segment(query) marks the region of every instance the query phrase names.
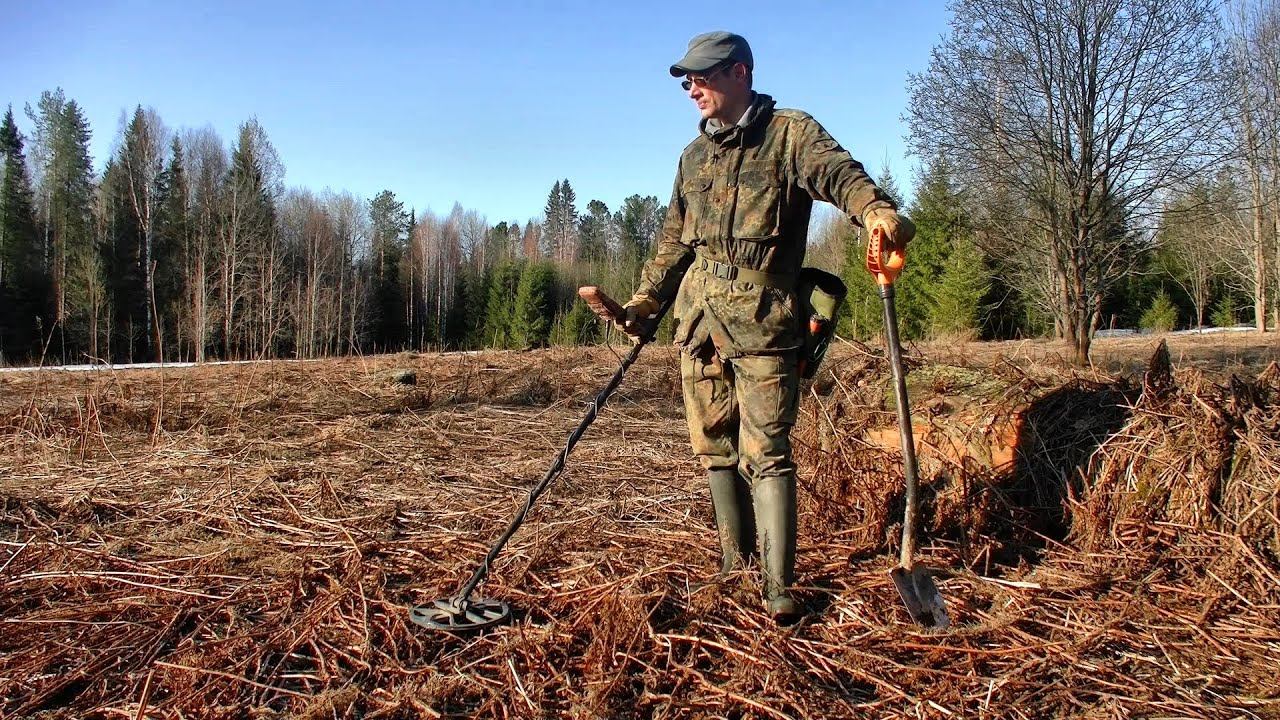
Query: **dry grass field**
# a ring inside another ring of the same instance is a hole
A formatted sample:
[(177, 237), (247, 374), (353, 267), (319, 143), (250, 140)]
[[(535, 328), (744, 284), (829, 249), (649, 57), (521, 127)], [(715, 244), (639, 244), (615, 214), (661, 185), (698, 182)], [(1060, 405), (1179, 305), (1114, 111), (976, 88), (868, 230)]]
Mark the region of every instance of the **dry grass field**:
[[(1166, 337), (1173, 370), (1162, 364), (1153, 338), (1098, 339), (1090, 371), (1067, 369), (1062, 348), (1050, 342), (936, 343), (907, 348), (925, 482), (923, 561), (934, 570), (955, 625), (943, 633), (912, 625), (886, 573), (895, 563), (902, 502), (898, 454), (883, 432), (894, 423), (886, 366), (877, 348), (843, 344), (806, 392), (794, 437), (800, 470), (800, 595), (811, 615), (796, 627), (776, 628), (763, 615), (752, 571), (706, 586), (719, 561), (709, 498), (686, 442), (674, 350), (649, 347), (494, 566), (480, 594), (505, 599), (515, 608), (515, 623), (474, 637), (432, 632), (409, 622), (408, 607), (452, 594), (478, 565), (616, 367), (623, 348), (376, 357), (156, 370), (0, 373), (0, 718), (578, 718), (1111, 717), (1280, 718), (1280, 342), (1251, 334)], [(415, 371), (416, 385), (392, 379), (403, 368)]]

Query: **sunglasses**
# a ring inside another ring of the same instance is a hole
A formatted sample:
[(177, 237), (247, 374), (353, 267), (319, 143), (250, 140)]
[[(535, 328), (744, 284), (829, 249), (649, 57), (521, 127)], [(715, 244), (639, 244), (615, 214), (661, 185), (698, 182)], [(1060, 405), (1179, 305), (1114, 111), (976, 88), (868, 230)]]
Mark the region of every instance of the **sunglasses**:
[(689, 91), (693, 87), (703, 88), (707, 86), (711, 78), (717, 74), (733, 66), (734, 63), (723, 63), (709, 71), (705, 75), (697, 76), (690, 76), (685, 80), (681, 82), (681, 86), (685, 91)]

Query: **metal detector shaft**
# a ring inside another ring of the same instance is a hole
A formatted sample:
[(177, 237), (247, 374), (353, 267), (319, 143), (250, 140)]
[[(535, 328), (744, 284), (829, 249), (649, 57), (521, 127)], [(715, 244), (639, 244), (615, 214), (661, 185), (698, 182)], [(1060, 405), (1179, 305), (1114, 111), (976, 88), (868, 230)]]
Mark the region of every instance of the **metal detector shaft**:
[(512, 520), (510, 524), (485, 557), (482, 563), (454, 597), (458, 599), (467, 599), (482, 580), (486, 577), (493, 562), (523, 522), (531, 507), (557, 476), (563, 471), (569, 455), (586, 430), (593, 422), (608, 399), (620, 384), (627, 370), (638, 358), (643, 347), (654, 339), (658, 326), (675, 298), (665, 301), (653, 319), (649, 321), (649, 326), (638, 342), (625, 357), (607, 385), (602, 389), (588, 408), (587, 412), (578, 426), (570, 435), (565, 446), (539, 483), (532, 488), (524, 505)]

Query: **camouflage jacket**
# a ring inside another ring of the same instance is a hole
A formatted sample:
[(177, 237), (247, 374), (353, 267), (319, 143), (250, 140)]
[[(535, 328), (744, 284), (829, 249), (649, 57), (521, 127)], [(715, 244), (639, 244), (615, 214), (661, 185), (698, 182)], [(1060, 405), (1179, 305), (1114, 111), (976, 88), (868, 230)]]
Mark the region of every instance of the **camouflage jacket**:
[[(662, 302), (678, 291), (673, 310), (678, 323), (674, 342), (693, 352), (710, 339), (723, 357), (784, 352), (800, 346), (800, 321), (793, 285), (804, 259), (811, 208), (815, 199), (833, 203), (858, 223), (869, 209), (895, 206), (853, 158), (808, 113), (774, 108), (774, 102), (768, 95), (757, 95), (745, 122), (708, 133), (704, 120), (702, 134), (683, 150), (655, 256), (645, 265), (637, 292)], [(728, 276), (737, 272), (726, 268), (747, 270), (755, 282)]]

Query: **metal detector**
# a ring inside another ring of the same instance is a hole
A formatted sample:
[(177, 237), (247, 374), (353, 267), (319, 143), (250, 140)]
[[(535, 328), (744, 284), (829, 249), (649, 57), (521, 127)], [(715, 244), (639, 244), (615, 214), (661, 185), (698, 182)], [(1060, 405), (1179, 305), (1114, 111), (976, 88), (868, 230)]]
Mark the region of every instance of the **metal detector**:
[[(487, 575), (493, 562), (523, 522), (531, 507), (564, 468), (569, 454), (621, 382), (626, 371), (635, 362), (644, 346), (653, 340), (659, 323), (672, 303), (669, 299), (646, 323), (630, 353), (626, 355), (609, 382), (590, 405), (582, 421), (570, 435), (565, 446), (542, 479), (531, 489), (523, 506), (468, 580), (453, 596), (409, 608), (412, 622), (434, 630), (462, 633), (476, 632), (511, 621), (511, 609), (507, 602), (492, 598), (471, 598), (475, 588)], [(597, 315), (608, 320), (621, 322), (624, 317), (623, 309), (596, 286), (581, 287), (579, 293)]]

